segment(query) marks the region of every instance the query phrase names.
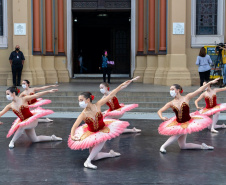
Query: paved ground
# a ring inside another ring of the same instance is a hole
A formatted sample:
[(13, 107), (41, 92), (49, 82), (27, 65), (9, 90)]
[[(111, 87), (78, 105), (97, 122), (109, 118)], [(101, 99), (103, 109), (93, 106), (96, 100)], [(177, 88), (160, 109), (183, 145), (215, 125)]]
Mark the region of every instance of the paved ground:
[(169, 137), (160, 136), (157, 131), (160, 120), (129, 120), (131, 127), (135, 126), (142, 129), (142, 134), (124, 134), (117, 138), (107, 142), (103, 150), (108, 152), (111, 148), (121, 153), (121, 157), (101, 160), (93, 163), (98, 166), (97, 170), (84, 169), (83, 164), (88, 155), (88, 150), (80, 151), (71, 151), (67, 146), (67, 139), (72, 125), (75, 119), (54, 119), (54, 123), (47, 124), (41, 122), (36, 129), (37, 134), (50, 135), (55, 134), (64, 138), (63, 142), (49, 142), (32, 144), (24, 134), (15, 145), (15, 149), (9, 150), (8, 146), (10, 139), (6, 139), (5, 137), (11, 125), (13, 118), (0, 118), (5, 124), (0, 126), (0, 184), (9, 185), (53, 185), (60, 185), (107, 184), (111, 185), (120, 184), (180, 184), (198, 184), (219, 185), (226, 184), (226, 160), (225, 156), (226, 150), (226, 144), (225, 140), (226, 134), (226, 129), (221, 131), (217, 134), (212, 134), (206, 130), (198, 133), (194, 133), (188, 136), (188, 141), (198, 143), (204, 142), (215, 146), (214, 151), (192, 150), (180, 150), (176, 143), (167, 148), (167, 154), (163, 154), (159, 153), (159, 147)]

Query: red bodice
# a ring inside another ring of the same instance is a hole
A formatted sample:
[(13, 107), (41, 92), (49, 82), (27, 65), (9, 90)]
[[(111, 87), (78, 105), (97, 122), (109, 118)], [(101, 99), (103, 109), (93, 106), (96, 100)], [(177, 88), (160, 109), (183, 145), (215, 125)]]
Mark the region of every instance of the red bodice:
[(95, 116), (95, 119), (88, 117), (86, 117), (84, 121), (85, 121), (85, 122), (88, 126), (88, 130), (92, 132), (96, 132), (102, 129), (105, 125), (105, 124), (103, 120), (103, 116), (101, 112), (97, 112)]
[[(35, 98), (33, 99), (29, 101), (28, 100), (28, 105), (31, 105), (37, 102), (37, 99)], [(36, 93), (30, 93), (30, 95), (34, 95)]]
[(189, 105), (185, 102), (183, 102), (180, 108), (180, 111), (176, 106), (172, 106), (172, 108), (175, 113), (177, 118), (176, 121), (179, 123), (183, 123), (189, 121), (191, 119), (190, 114), (190, 110)]
[(117, 97), (114, 96), (111, 100), (106, 103), (109, 107), (109, 111), (117, 110), (118, 109), (122, 107), (120, 106), (117, 98)]
[(21, 105), (19, 109), (19, 111), (18, 111), (14, 109), (12, 109), (15, 114), (19, 117), (21, 121), (23, 121), (32, 116), (34, 115), (30, 112), (30, 111), (28, 106)]
[(216, 106), (217, 104), (217, 96), (215, 95), (213, 95), (212, 98), (208, 97), (205, 97), (206, 107), (207, 108), (212, 108)]

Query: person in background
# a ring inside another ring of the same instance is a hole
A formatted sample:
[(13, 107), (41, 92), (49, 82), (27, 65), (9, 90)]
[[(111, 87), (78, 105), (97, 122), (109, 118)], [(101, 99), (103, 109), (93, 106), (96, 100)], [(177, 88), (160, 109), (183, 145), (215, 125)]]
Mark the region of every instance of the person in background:
[(15, 51), (11, 52), (9, 59), (10, 64), (11, 66), (13, 78), (13, 85), (16, 86), (21, 86), (20, 81), (21, 83), (21, 76), (24, 63), (25, 59), (24, 55), (23, 54), (20, 50), (20, 46), (18, 45), (15, 46)]
[(107, 55), (108, 57), (108, 54), (106, 50), (104, 52), (104, 57), (102, 54), (102, 64), (100, 68), (99, 66), (100, 71), (102, 67), (103, 77), (103, 81), (106, 82), (106, 73), (108, 76), (108, 84), (110, 84), (111, 70), (112, 69), (108, 67), (108, 62), (107, 64), (108, 59)]
[(204, 81), (209, 81), (210, 73), (210, 69), (211, 69), (210, 65), (212, 64), (212, 61), (209, 55), (206, 54), (206, 51), (204, 47), (203, 47), (200, 49), (199, 56), (197, 56), (196, 64), (198, 67), (199, 74), (200, 78), (200, 87), (202, 86)]
[(83, 72), (83, 68), (86, 72), (87, 70), (88, 69), (83, 66), (83, 61), (82, 50), (80, 50), (80, 52), (78, 56), (78, 58), (80, 69), (80, 74), (84, 73)]

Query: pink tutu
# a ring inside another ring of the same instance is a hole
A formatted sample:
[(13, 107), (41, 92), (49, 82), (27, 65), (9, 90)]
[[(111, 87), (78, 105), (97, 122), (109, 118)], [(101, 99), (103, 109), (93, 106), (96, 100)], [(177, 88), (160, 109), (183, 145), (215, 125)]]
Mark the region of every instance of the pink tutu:
[(121, 108), (111, 111), (108, 110), (103, 113), (104, 118), (113, 119), (117, 119), (121, 118), (124, 114), (124, 113), (133, 109), (139, 106), (137, 105), (139, 104), (130, 104), (128, 105), (120, 104)]
[(51, 100), (39, 98), (38, 97), (37, 102), (34, 103), (29, 105), (29, 108), (33, 108), (41, 106), (47, 104), (51, 103)]
[(31, 111), (31, 113), (34, 115), (25, 120), (21, 122), (20, 118), (17, 118), (13, 123), (13, 124), (10, 129), (7, 135), (7, 139), (8, 138), (20, 127), (23, 126), (28, 125), (35, 120), (39, 118), (53, 113), (53, 111), (51, 110), (43, 109), (40, 107), (39, 107), (36, 109)]
[(176, 135), (189, 134), (193, 132), (198, 132), (204, 129), (210, 125), (212, 124), (212, 119), (205, 115), (199, 114), (198, 111), (194, 113), (192, 113), (190, 114), (191, 118), (189, 121), (182, 123), (178, 123), (176, 120), (176, 116), (175, 116), (168, 120), (160, 124), (159, 129), (158, 127), (159, 134), (164, 135)]
[(200, 110), (199, 113), (205, 115), (209, 116), (213, 115), (218, 112), (226, 110), (226, 103), (222, 103), (224, 104), (217, 104), (215, 107), (211, 108), (205, 108)]
[(87, 149), (96, 145), (104, 141), (109, 140), (118, 136), (123, 132), (125, 128), (129, 126), (129, 123), (125, 121), (121, 121), (112, 119), (104, 119), (105, 126), (100, 130), (96, 132), (92, 132), (88, 130), (88, 128), (87, 124), (84, 124), (76, 129), (75, 132), (75, 136), (79, 137), (81, 139), (78, 141), (73, 141), (69, 135), (68, 144), (69, 148), (73, 149), (71, 150)]

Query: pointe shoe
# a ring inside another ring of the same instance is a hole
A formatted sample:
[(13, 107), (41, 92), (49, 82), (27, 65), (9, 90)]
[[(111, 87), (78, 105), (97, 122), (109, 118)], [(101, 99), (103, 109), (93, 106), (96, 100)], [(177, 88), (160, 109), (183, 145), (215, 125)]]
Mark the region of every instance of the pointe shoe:
[(14, 142), (12, 140), (9, 145), (9, 148), (12, 148), (10, 149), (14, 148)]
[(160, 150), (161, 153), (166, 153), (166, 150), (165, 149), (161, 147)]
[(97, 169), (97, 166), (93, 165), (91, 162), (85, 161), (84, 166), (84, 167), (92, 169)]
[(134, 133), (141, 132), (141, 129), (138, 129), (134, 127), (133, 130)]
[(49, 122), (53, 122), (54, 121), (48, 118), (45, 119)]
[(111, 157), (117, 157), (121, 155), (121, 154), (112, 150), (111, 149), (109, 153), (113, 156)]
[(206, 145), (207, 144), (203, 143), (202, 142), (201, 149), (208, 149), (213, 150), (214, 148), (214, 147)]
[(226, 125), (224, 124), (222, 124), (222, 128), (226, 128)]
[[(214, 129), (211, 129), (211, 132), (214, 133), (218, 133), (218, 131)], [(222, 128), (223, 128), (223, 127), (222, 126)]]
[(52, 141), (62, 141), (62, 138), (58, 137), (54, 135), (52, 135), (51, 138)]

